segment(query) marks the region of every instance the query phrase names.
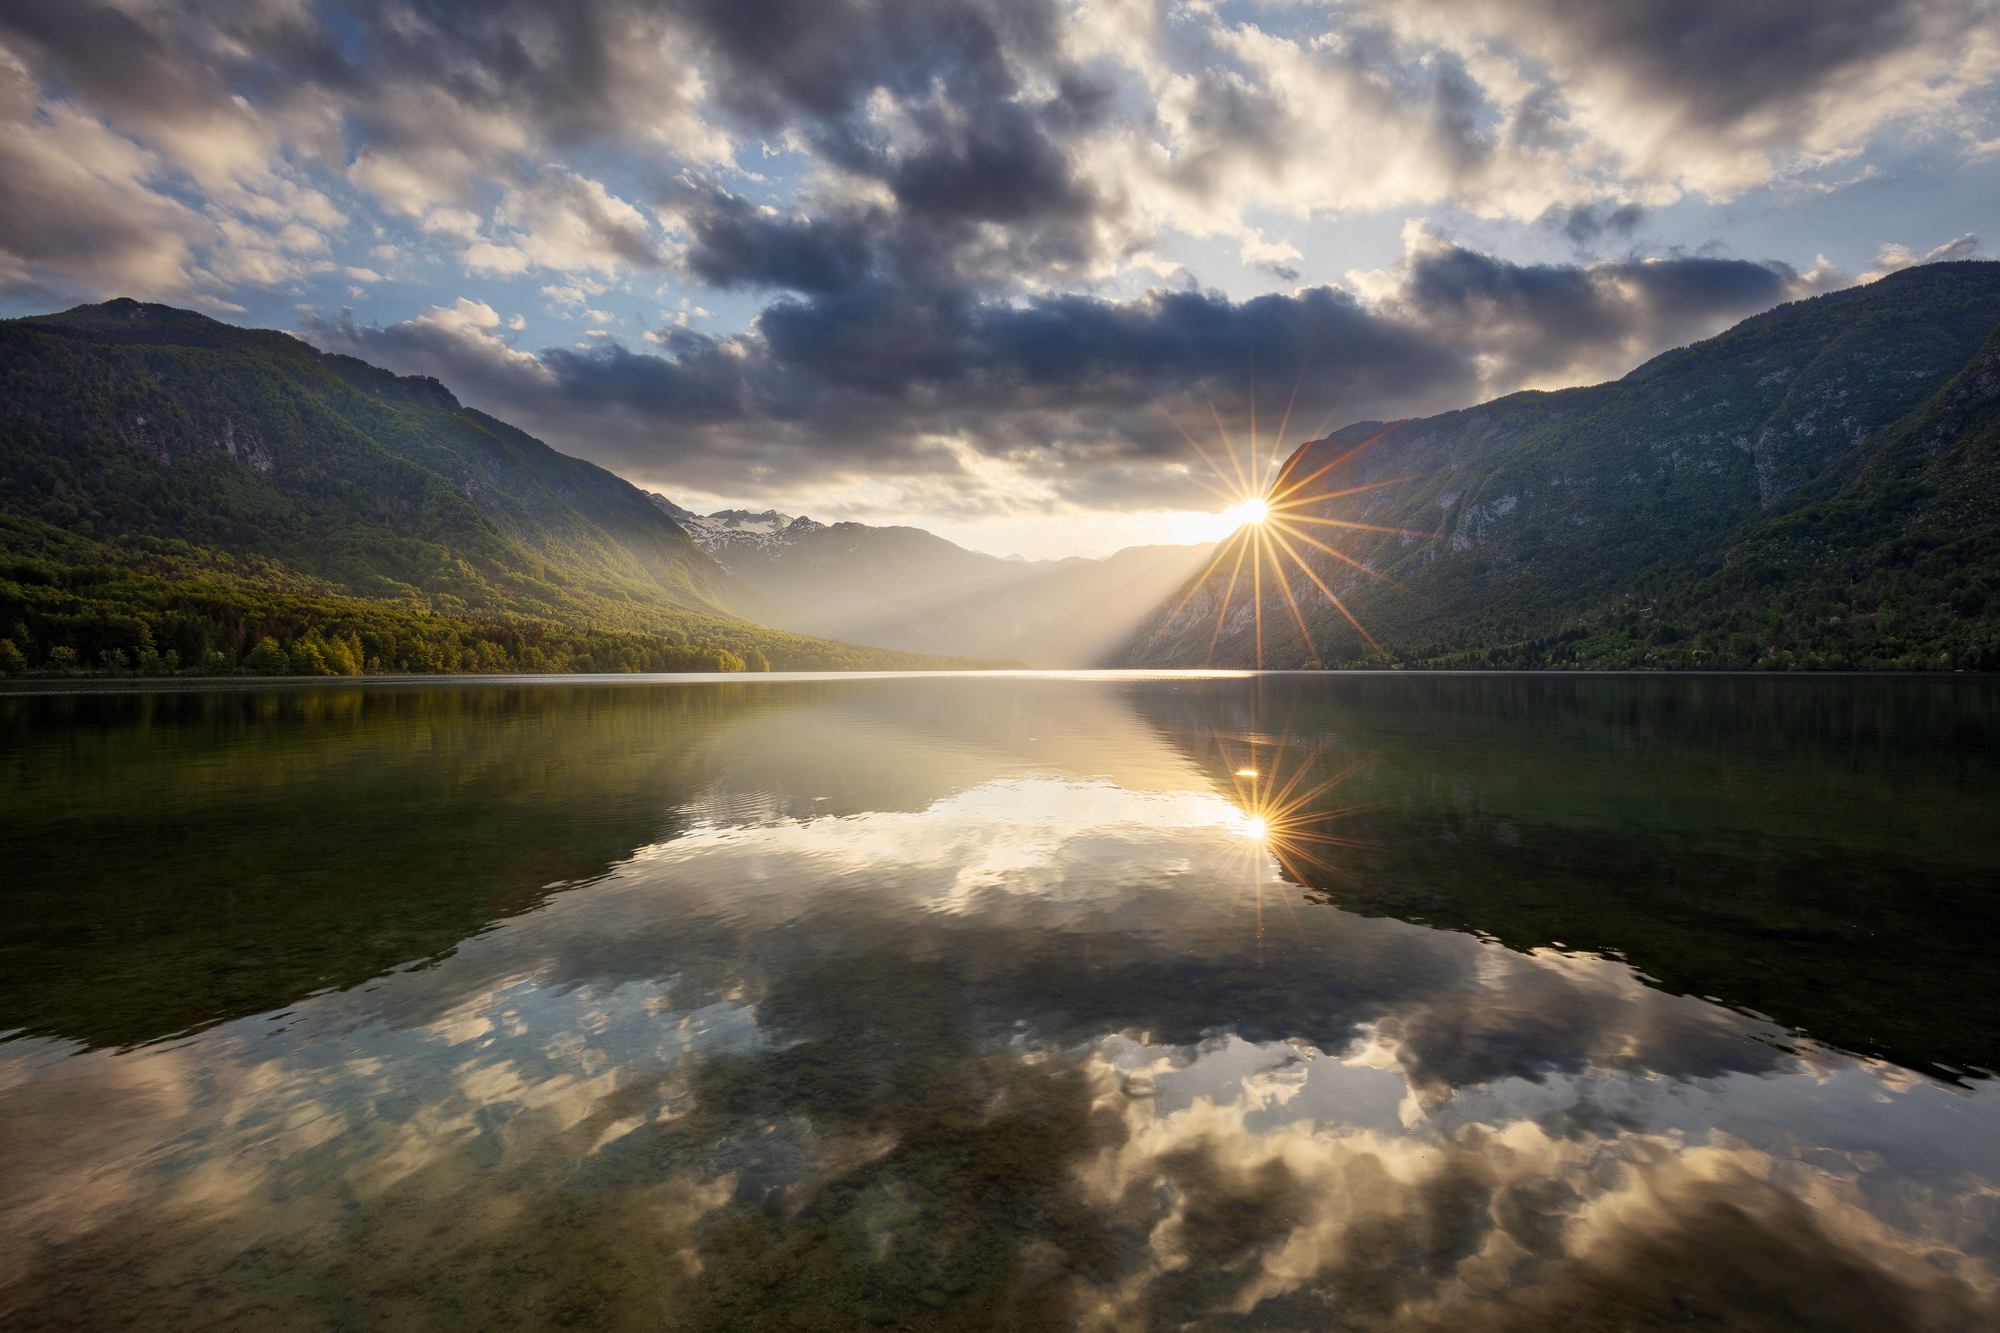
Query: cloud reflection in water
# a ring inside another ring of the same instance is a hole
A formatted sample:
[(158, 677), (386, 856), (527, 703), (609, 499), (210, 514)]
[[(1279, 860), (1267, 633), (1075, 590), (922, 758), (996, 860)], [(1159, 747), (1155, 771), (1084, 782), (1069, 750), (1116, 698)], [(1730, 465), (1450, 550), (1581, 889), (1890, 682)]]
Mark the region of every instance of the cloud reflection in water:
[[(1780, 1025), (1651, 985), (1625, 962), (1305, 904), (1274, 851), (1241, 835), (1257, 807), (1238, 798), (1234, 766), (1205, 766), (1149, 735), (1110, 691), (1065, 694), (1065, 755), (976, 734), (903, 738), (893, 800), (866, 800), (882, 732), (805, 709), (816, 753), (792, 766), (773, 748), (796, 730), (766, 714), (715, 732), (716, 776), (676, 807), (669, 830), (592, 883), (463, 941), (451, 956), (154, 1049), (47, 1060), (50, 1047), (14, 1042), (0, 1115), (17, 1163), (0, 1217), (0, 1307), (28, 1326), (72, 1312), (88, 1286), (88, 1324), (339, 1321), (792, 1327), (1024, 1327), (1605, 1328), (1707, 1318), (1743, 1327), (1965, 1328), (1994, 1317), (2000, 1133), (1988, 1084), (1954, 1087), (1806, 1041)], [(1260, 931), (1242, 884), (1299, 910)]]

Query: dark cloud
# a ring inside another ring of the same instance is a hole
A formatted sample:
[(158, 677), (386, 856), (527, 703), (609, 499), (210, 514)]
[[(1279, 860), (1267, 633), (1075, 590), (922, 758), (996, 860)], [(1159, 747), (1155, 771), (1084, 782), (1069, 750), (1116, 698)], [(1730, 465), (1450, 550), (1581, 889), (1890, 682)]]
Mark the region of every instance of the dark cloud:
[(1429, 238), (1372, 306), (1333, 286), (1234, 302), (1216, 292), (1156, 290), (1127, 301), (1073, 293), (1012, 302), (918, 289), (864, 275), (767, 306), (750, 335), (726, 340), (678, 329), (648, 336), (657, 348), (552, 349), (532, 358), (509, 350), (488, 323), (433, 316), (380, 328), (309, 317), (301, 330), (317, 343), (406, 370), (439, 375), (470, 400), (629, 475), (670, 478), (683, 487), (746, 489), (777, 496), (844, 477), (956, 478), (972, 507), (1006, 503), (966, 470), (976, 456), (1013, 464), (1079, 504), (1140, 509), (1201, 499), (1184, 474), (1158, 466), (1193, 458), (1169, 413), (1186, 418), (1207, 437), (1210, 399), (1229, 422), (1245, 422), (1255, 396), (1268, 434), (1297, 383), (1288, 443), (1326, 422), (1436, 411), (1531, 383), (1539, 376), (1612, 378), (1666, 340), (1685, 340), (1795, 294), (1798, 276), (1781, 266), (1702, 257), (1591, 265), (1519, 265)]
[(886, 232), (888, 220), (877, 208), (855, 207), (839, 217), (815, 217), (799, 213), (772, 217), (750, 200), (709, 183), (684, 178), (667, 191), (685, 218), (690, 243), (684, 266), (703, 284), (720, 289), (777, 288), (817, 295), (852, 289), (876, 272), (883, 258), (874, 238)]
[(1647, 209), (1635, 203), (1617, 205), (1609, 202), (1565, 208), (1552, 208), (1543, 214), (1540, 224), (1559, 232), (1580, 251), (1588, 251), (1602, 238), (1608, 236), (1628, 240), (1647, 216)]
[(1011, 52), (1031, 66), (1057, 61), (1061, 10), (1049, 0), (1027, 0), (1003, 5), (957, 0), (689, 0), (680, 11), (732, 77), (717, 89), (723, 105), (768, 130), (782, 129), (804, 117), (828, 133), (866, 141), (869, 133), (855, 122), (875, 90), (884, 89), (902, 98), (921, 99), (942, 82), (956, 99), (974, 103), (1006, 101), (1020, 91)]
[(1396, 290), (1383, 294), (1386, 310), (1439, 345), (1488, 360), (1487, 382), (1496, 388), (1533, 385), (1550, 378), (1567, 381), (1612, 377), (1651, 350), (1719, 332), (1719, 322), (1758, 311), (1804, 292), (1807, 280), (1784, 263), (1692, 256), (1566, 265), (1513, 263), (1430, 236), (1414, 246)]
[[(1006, 504), (1006, 469), (1088, 503), (1138, 507), (1195, 496), (1180, 473), (1153, 465), (1189, 457), (1162, 408), (1243, 415), (1299, 387), (1297, 421), (1421, 414), (1519, 388), (1602, 378), (1803, 290), (1787, 266), (1698, 256), (1525, 266), (1424, 235), (1391, 273), (1240, 302), (1204, 290), (1103, 293), (1164, 235), (1242, 239), (1244, 258), (1289, 284), (1309, 268), (1246, 217), (1340, 215), (1437, 200), (1544, 223), (1586, 253), (1627, 249), (1644, 218), (1642, 182), (1756, 179), (1742, 160), (1805, 145), (1844, 96), (1859, 108), (1834, 157), (1924, 98), (1890, 75), (1936, 57), (1981, 11), (1914, 0), (1598, 5), (1569, 0), (1459, 5), (1447, 33), (1410, 3), (1263, 14), (1267, 28), (1142, 8), (1120, 34), (1088, 29), (1101, 15), (1048, 0), (343, 0), (315, 9), (280, 0), (168, 0), (148, 7), (27, 0), (0, 11), (0, 44), (20, 62), (0, 114), (0, 290), (34, 290), (52, 274), (168, 298), (353, 276), (381, 288), (443, 249), (465, 272), (525, 281), (530, 272), (597, 276), (543, 289), (580, 310), (639, 275), (758, 295), (765, 309), (738, 338), (670, 329), (639, 342), (516, 354), (482, 302), (378, 327), (312, 315), (303, 330), (330, 347), (443, 378), (498, 413), (625, 472), (756, 497), (838, 478), (956, 479), (971, 504)], [(760, 135), (788, 153), (780, 182), (752, 177), (737, 151)], [(329, 236), (360, 247), (370, 220), (394, 243), (334, 260)]]
[(1936, 4), (1931, 0), (1766, 0), (1752, 5), (1733, 0), (1649, 0), (1605, 6), (1589, 0), (1534, 0), (1509, 6), (1511, 17), (1502, 27), (1535, 27), (1554, 36), (1579, 59), (1610, 66), (1651, 100), (1670, 104), (1688, 122), (1734, 128), (1746, 120), (1804, 114), (1812, 97), (1848, 75), (1933, 36), (1940, 27), (1970, 33), (1979, 18), (1976, 8)]
[[(553, 7), (530, 0), (345, 0), (317, 9), (271, 0), (166, 1), (149, 7), (25, 0), (0, 12), (0, 38), (44, 97), (68, 99), (161, 160), (70, 192), (64, 214), (119, 213), (119, 190), (161, 192), (170, 176), (249, 226), (281, 231), (301, 189), (335, 194), (334, 176), (459, 247), (466, 263), (486, 273), (658, 267), (667, 257), (649, 219), (549, 203), (536, 230), (505, 232), (560, 186), (619, 173), (666, 181), (650, 202), (685, 208), (688, 274), (719, 285), (823, 294), (873, 279), (984, 293), (1089, 286), (1176, 225), (1226, 235), (1257, 205), (1306, 212), (1520, 196), (1503, 210), (1531, 212), (1596, 172), (1709, 173), (1731, 189), (1758, 169), (1735, 158), (1796, 148), (1830, 121), (1853, 122), (1834, 151), (1923, 101), (1899, 60), (1946, 58), (1982, 20), (1979, 5), (1890, 0), (1590, 4), (1572, 0), (1453, 7), (1453, 38), (1407, 19), (1422, 3), (1269, 19), (1271, 30), (1139, 9), (1129, 19), (1129, 52), (1077, 36), (1093, 15), (1047, 0), (587, 0)], [(730, 171), (731, 133), (799, 146), (829, 175), (776, 219), (700, 175)], [(38, 231), (15, 247), (20, 262), (72, 274), (128, 273), (121, 242), (66, 247)], [(1631, 230), (1630, 210), (1584, 205), (1565, 213), (1564, 230), (1581, 247)], [(180, 229), (190, 254), (155, 291), (196, 288), (200, 251), (253, 245), (233, 232)], [(211, 267), (221, 283), (281, 284), (306, 270), (265, 256)], [(1493, 80), (1467, 51), (1515, 63), (1517, 78)], [(306, 225), (332, 232), (345, 222), (322, 198)], [(1290, 282), (1297, 270), (1279, 259), (1265, 269)]]
[[(1115, 106), (1115, 86), (1071, 65), (1060, 54), (1058, 10), (1042, 3), (995, 7), (967, 1), (816, 5), (767, 0), (756, 5), (694, 4), (688, 11), (715, 59), (730, 72), (717, 83), (721, 100), (758, 128), (800, 132), (848, 180), (805, 199), (802, 211), (780, 216), (710, 181), (685, 176), (662, 187), (657, 201), (684, 220), (689, 244), (684, 262), (691, 275), (714, 285), (829, 294), (883, 279), (932, 291), (1013, 288), (1025, 279), (1087, 276), (1108, 254), (1105, 221), (1128, 212), (1124, 199), (1088, 177), (1077, 163), (1078, 138), (1102, 124)], [(898, 96), (904, 127), (891, 137), (868, 112), (870, 100), (885, 90)], [(1053, 90), (1031, 93), (1018, 79), (1018, 70), (1033, 69)]]
[[(165, 2), (139, 9), (104, 3), (23, 0), (0, 8), (0, 40), (48, 79), (58, 80), (58, 92), (77, 97), (127, 131), (227, 133), (239, 116), (235, 97), (252, 93), (258, 102), (284, 104), (305, 85), (356, 86), (362, 77), (348, 67), (330, 33), (297, 7), (238, 0), (207, 4)], [(289, 77), (270, 78), (279, 69)]]

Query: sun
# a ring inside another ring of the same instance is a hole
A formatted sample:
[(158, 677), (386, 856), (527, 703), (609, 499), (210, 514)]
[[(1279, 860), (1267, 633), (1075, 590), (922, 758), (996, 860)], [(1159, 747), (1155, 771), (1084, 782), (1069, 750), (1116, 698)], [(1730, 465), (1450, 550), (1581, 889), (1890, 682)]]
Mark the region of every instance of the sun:
[[(1409, 482), (1413, 477), (1400, 477), (1345, 485), (1321, 480), (1394, 428), (1386, 426), (1303, 476), (1294, 475), (1293, 464), (1307, 458), (1302, 449), (1286, 458), (1258, 447), (1253, 388), (1247, 448), (1239, 453), (1211, 396), (1209, 404), (1221, 445), (1222, 461), (1201, 446), (1169, 409), (1162, 409), (1194, 453), (1214, 473), (1215, 485), (1196, 478), (1196, 483), (1227, 503), (1218, 514), (1189, 516), (1186, 540), (1217, 543), (1205, 569), (1189, 583), (1179, 605), (1159, 621), (1153, 641), (1163, 635), (1218, 571), (1227, 570), (1227, 585), (1217, 607), (1209, 648), (1211, 659), (1231, 608), (1242, 591), (1254, 622), (1257, 669), (1265, 668), (1265, 586), (1267, 577), (1296, 625), (1305, 663), (1317, 665), (1321, 659), (1299, 600), (1300, 594), (1334, 608), (1392, 669), (1397, 664), (1353, 614), (1346, 602), (1306, 557), (1315, 553), (1336, 569), (1343, 564), (1357, 575), (1395, 583), (1388, 575), (1323, 539), (1362, 531), (1431, 541), (1436, 533), (1334, 518), (1319, 508), (1323, 503)], [(1288, 428), (1298, 391), (1297, 384), (1272, 443), (1281, 442)]]
[(1218, 517), (1219, 525), (1230, 532), (1245, 524), (1259, 524), (1265, 521), (1269, 514), (1269, 507), (1266, 501), (1260, 498), (1252, 498), (1226, 508)]

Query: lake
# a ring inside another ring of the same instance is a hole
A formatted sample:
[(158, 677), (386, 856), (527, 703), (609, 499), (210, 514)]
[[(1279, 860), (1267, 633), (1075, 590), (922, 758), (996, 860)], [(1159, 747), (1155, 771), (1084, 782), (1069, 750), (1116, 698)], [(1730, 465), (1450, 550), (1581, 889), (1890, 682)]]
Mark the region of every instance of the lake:
[(1424, 676), (1330, 673), (454, 681), (0, 697), (5, 882), (0, 972), (0, 1326), (35, 1328), (1171, 1329), (1967, 1329), (2000, 1325), (2000, 799), (2000, 683), (1984, 678)]

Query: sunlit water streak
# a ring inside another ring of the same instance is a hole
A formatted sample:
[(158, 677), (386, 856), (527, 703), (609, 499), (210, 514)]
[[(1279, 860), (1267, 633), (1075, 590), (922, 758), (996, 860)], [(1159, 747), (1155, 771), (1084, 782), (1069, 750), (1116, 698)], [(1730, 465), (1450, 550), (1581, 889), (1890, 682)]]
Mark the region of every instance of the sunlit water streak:
[[(1493, 743), (1504, 709), (1329, 695), (1330, 683), (1016, 681), (699, 688), (670, 701), (642, 688), (368, 702), (192, 717), (15, 718), (14, 782), (66, 752), (70, 797), (114, 834), (135, 781), (233, 756), (243, 788), (162, 783), (148, 799), (181, 828), (264, 821), (230, 886), (356, 861), (337, 818), (379, 789), (457, 792), (425, 814), (490, 826), (496, 861), (415, 861), (436, 830), (379, 825), (394, 894), (452, 896), (513, 873), (553, 890), (452, 936), (446, 950), (131, 1049), (85, 1039), (130, 992), (74, 986), (31, 1035), (0, 1045), (0, 1123), (11, 1149), (0, 1227), (0, 1307), (16, 1325), (455, 1325), (1223, 1327), (1612, 1327), (1667, 1315), (1836, 1327), (1970, 1327), (1994, 1314), (2000, 1134), (1990, 1080), (1914, 1070), (1804, 1036), (1810, 997), (1769, 1020), (1647, 980), (1651, 929), (1633, 926), (1616, 954), (1432, 926), (1309, 900), (1435, 883), (1437, 854), (1477, 844), (1489, 880), (1518, 852), (1581, 855), (1591, 822), (1623, 810), (1629, 847), (1677, 825), (1742, 816), (1743, 797), (1670, 806), (1659, 780), (1739, 772), (1755, 782), (1769, 834), (1902, 858), (1935, 885), (1991, 866), (1948, 832), (1973, 815), (1992, 752), (1964, 739), (1978, 697), (1953, 695), (1959, 772), (1941, 773), (1910, 698), (1858, 696), (1823, 713), (1898, 719), (1791, 801), (1764, 780), (1825, 741), (1795, 726), (1791, 752), (1683, 744), (1574, 710), (1575, 742), (1542, 759), (1545, 728)], [(1867, 803), (1875, 773), (1911, 789), (1923, 827), (1827, 817)], [(19, 843), (28, 871), (93, 884), (106, 854)], [(153, 891), (200, 892), (172, 860), (111, 892), (129, 915), (158, 911)], [(547, 849), (603, 830), (621, 854), (548, 881)], [(1742, 719), (1712, 702), (1701, 715), (1740, 740)], [(1598, 892), (1620, 893), (1635, 871), (1606, 862)], [(1654, 716), (1637, 696), (1605, 702), (1606, 716)], [(1977, 1051), (1943, 1028), (1929, 1039), (1969, 1063)], [(1766, 848), (1763, 895), (1791, 890)], [(191, 959), (184, 924), (152, 945)], [(113, 957), (104, 943), (70, 957), (81, 972)], [(274, 953), (293, 922), (251, 937)], [(1543, 825), (1551, 798), (1577, 823)]]

